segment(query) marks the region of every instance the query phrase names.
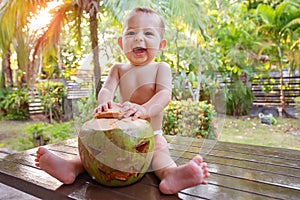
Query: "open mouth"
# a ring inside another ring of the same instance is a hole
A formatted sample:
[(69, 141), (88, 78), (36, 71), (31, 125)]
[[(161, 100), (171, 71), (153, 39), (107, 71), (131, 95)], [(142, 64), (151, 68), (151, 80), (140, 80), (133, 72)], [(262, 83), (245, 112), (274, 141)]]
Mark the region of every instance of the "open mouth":
[(145, 49), (147, 48), (137, 47), (133, 49), (133, 51), (135, 54), (139, 54), (138, 55), (143, 53), (147, 51), (147, 49)]

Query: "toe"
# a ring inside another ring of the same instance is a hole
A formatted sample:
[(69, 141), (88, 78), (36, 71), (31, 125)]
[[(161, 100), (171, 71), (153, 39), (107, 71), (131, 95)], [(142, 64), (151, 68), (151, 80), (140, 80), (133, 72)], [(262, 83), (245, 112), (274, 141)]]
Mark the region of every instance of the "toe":
[(198, 155), (194, 157), (192, 161), (194, 161), (197, 165), (201, 166), (200, 165), (203, 161), (202, 157), (199, 155)]

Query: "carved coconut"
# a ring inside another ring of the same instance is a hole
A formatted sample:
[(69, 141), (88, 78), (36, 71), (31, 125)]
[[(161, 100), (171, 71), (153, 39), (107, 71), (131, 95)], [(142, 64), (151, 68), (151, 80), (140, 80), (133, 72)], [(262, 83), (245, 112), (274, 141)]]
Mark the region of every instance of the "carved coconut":
[(151, 125), (146, 120), (138, 119), (134, 121), (128, 118), (120, 118), (121, 114), (117, 112), (107, 112), (85, 123), (80, 132), (78, 138), (78, 145), (80, 157), (85, 170), (97, 181), (101, 184), (108, 186), (125, 186), (136, 182), (142, 178), (149, 168), (153, 156), (154, 140), (153, 131)]

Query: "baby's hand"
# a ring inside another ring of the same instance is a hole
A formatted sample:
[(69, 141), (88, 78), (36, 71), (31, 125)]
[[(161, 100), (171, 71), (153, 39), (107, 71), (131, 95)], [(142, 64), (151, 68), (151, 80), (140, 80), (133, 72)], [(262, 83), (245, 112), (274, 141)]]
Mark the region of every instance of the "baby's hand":
[(96, 115), (98, 113), (107, 112), (109, 108), (110, 110), (112, 107), (112, 102), (110, 101), (108, 102), (107, 102), (103, 104), (98, 105), (94, 110), (93, 113), (93, 115)]
[(121, 112), (124, 113), (123, 117), (127, 118), (131, 116), (132, 116), (132, 120), (135, 120), (139, 118), (144, 119), (146, 118), (147, 111), (146, 110), (143, 106), (133, 103), (127, 101), (119, 106), (121, 106)]

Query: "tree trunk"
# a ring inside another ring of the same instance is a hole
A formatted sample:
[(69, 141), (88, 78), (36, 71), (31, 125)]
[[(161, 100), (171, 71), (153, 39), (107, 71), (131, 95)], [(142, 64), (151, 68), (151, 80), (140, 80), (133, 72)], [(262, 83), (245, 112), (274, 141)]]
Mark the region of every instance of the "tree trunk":
[(278, 49), (277, 47), (279, 57), (279, 61), (280, 75), (280, 102), (282, 110), (282, 115), (288, 118), (296, 118), (294, 117), (287, 112), (286, 107), (285, 97), (283, 87), (283, 65), (282, 60), (283, 60), (282, 56), (282, 52), (280, 47), (278, 44)]
[[(90, 35), (92, 43), (93, 60), (94, 68), (94, 76), (95, 80), (94, 81), (96, 89), (95, 91), (96, 99), (97, 99), (98, 94), (102, 86), (101, 81), (101, 71), (99, 59), (99, 54), (98, 39), (98, 35), (97, 28), (98, 30), (97, 21), (97, 12), (95, 8), (93, 12), (90, 12)], [(95, 4), (98, 5), (98, 0), (94, 0)]]
[(178, 44), (178, 36), (179, 32), (177, 28), (176, 30), (176, 34), (174, 42), (175, 42), (176, 52), (176, 57), (177, 55), (176, 60), (177, 74), (179, 75), (180, 73), (180, 68), (179, 70), (180, 66), (179, 68), (180, 63), (179, 65), (180, 61), (180, 54)]
[[(196, 46), (197, 50), (198, 58), (199, 63), (198, 61), (197, 79), (197, 85), (195, 93), (195, 99), (193, 99), (197, 102), (199, 102), (200, 96), (201, 85), (202, 79), (202, 68), (203, 56), (201, 56), (200, 47), (199, 43), (197, 43), (197, 48)], [(204, 50), (203, 52), (205, 52)]]
[(4, 53), (2, 63), (3, 75), (5, 75), (1, 78), (3, 79), (1, 85), (2, 83), (5, 88), (5, 86), (9, 87), (13, 87), (13, 80), (12, 75), (11, 64), (10, 60), (11, 52), (10, 50), (7, 50), (5, 54)]

